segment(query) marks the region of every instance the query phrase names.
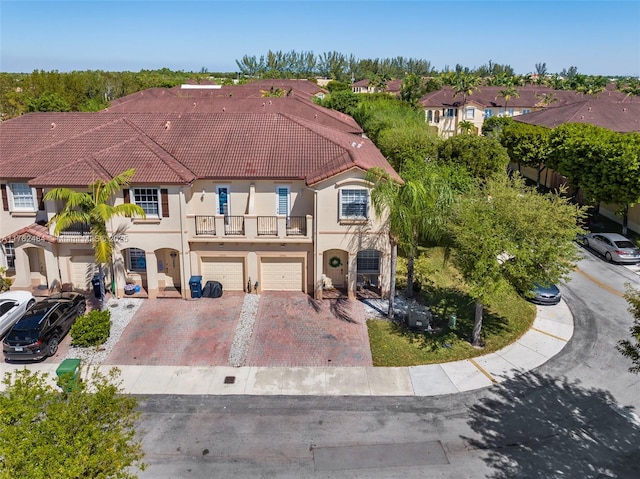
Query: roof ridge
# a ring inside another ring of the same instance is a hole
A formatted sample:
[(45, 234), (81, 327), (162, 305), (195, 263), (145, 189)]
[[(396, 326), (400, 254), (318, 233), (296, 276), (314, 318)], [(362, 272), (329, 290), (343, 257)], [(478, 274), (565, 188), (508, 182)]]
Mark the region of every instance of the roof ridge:
[[(137, 131), (139, 134), (135, 139), (140, 141), (147, 147), (169, 168), (179, 177), (186, 182), (193, 181), (197, 176), (194, 172), (172, 155), (158, 143), (150, 137), (137, 125), (128, 118), (124, 118), (124, 121)], [(183, 174), (185, 170), (191, 175), (189, 178)]]

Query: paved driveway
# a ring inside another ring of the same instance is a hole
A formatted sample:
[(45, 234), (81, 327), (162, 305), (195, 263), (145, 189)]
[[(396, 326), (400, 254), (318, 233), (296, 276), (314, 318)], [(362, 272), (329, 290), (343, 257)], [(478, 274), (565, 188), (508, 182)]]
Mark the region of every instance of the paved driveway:
[[(251, 339), (248, 344), (246, 366), (371, 366), (372, 362), (363, 308), (359, 301), (337, 300), (316, 301), (301, 293), (286, 293), (268, 292), (261, 295)], [(221, 298), (213, 299), (204, 298), (196, 300), (166, 299), (146, 300), (128, 325), (117, 344), (106, 360), (106, 364), (121, 365), (222, 366), (228, 365), (228, 359), (238, 324), (245, 294), (241, 293), (225, 292)]]

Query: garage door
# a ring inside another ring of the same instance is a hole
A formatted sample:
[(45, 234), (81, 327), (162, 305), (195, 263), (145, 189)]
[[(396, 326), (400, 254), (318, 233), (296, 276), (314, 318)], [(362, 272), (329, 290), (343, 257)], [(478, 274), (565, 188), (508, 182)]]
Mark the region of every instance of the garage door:
[(71, 258), (71, 280), (75, 289), (85, 290), (89, 290), (91, 286), (91, 279), (97, 271), (97, 265), (95, 264), (95, 260), (93, 256), (75, 256)]
[(223, 286), (223, 290), (230, 291), (243, 291), (245, 285), (244, 278), (244, 262), (243, 258), (205, 258), (201, 260), (202, 285), (204, 286), (207, 281), (219, 281)]
[(261, 287), (263, 290), (276, 291), (303, 291), (303, 258), (262, 258), (261, 265), (261, 272), (262, 276)]

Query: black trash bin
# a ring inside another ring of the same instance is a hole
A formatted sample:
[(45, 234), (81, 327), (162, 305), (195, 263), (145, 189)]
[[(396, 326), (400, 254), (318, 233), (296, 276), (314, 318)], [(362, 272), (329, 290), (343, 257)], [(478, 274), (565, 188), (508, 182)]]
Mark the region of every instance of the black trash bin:
[(202, 297), (207, 298), (218, 298), (222, 296), (223, 289), (221, 283), (216, 281), (207, 281), (202, 291)]
[(201, 298), (202, 296), (202, 276), (192, 276), (189, 281), (190, 289), (192, 298)]
[(93, 277), (91, 282), (95, 298), (100, 299), (105, 295), (105, 290), (103, 276), (99, 274), (93, 275)]

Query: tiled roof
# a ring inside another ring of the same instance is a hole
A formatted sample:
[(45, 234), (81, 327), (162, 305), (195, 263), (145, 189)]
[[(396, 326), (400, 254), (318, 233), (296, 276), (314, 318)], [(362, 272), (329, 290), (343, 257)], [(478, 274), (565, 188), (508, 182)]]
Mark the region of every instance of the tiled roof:
[(54, 236), (50, 235), (47, 227), (36, 223), (32, 224), (24, 227), (6, 236), (0, 240), (1, 243), (10, 242), (14, 242), (23, 237), (36, 237), (46, 242), (51, 243), (56, 243), (58, 239)]
[(593, 99), (559, 107), (546, 109), (514, 117), (516, 121), (552, 128), (565, 123), (585, 123), (606, 128), (618, 132), (640, 132), (640, 102), (608, 101), (601, 99)]
[[(379, 150), (362, 137), (284, 113), (223, 113), (37, 113), (25, 115), (0, 123), (0, 136), (3, 146), (0, 150), (0, 169), (4, 178), (31, 180), (32, 186), (84, 186), (99, 178), (106, 179), (132, 167), (137, 171), (132, 183), (149, 184), (186, 184), (197, 178), (301, 178), (310, 183), (349, 169), (380, 166), (397, 176)], [(351, 148), (351, 143), (362, 142), (362, 148)], [(32, 139), (31, 143), (22, 141), (25, 136)]]
[[(519, 97), (511, 97), (507, 104), (507, 108), (536, 108), (543, 107), (542, 101), (545, 95), (551, 95), (555, 100), (547, 106), (555, 108), (585, 100), (585, 98), (597, 98), (595, 97), (568, 90), (556, 90), (542, 86), (528, 85), (523, 87), (516, 87)], [(452, 87), (447, 86), (440, 90), (429, 93), (419, 101), (426, 108), (458, 107), (462, 105), (463, 98), (462, 94), (455, 95)], [(467, 102), (473, 102), (485, 108), (497, 108), (504, 107), (504, 98), (500, 96), (500, 92), (505, 87), (497, 86), (483, 86), (466, 97)], [(602, 99), (608, 98), (621, 99), (626, 96), (620, 92), (606, 91), (596, 97)]]
[(186, 94), (178, 96), (172, 96), (175, 91), (165, 90), (169, 92), (168, 96), (157, 92), (130, 98), (127, 102), (115, 103), (104, 111), (111, 113), (255, 113), (283, 113), (293, 115), (350, 133), (362, 133), (361, 127), (349, 116), (333, 110), (322, 107), (305, 98), (299, 97), (263, 98), (253, 98), (217, 97), (214, 91), (208, 91), (209, 95), (201, 94), (196, 91), (189, 90)]

